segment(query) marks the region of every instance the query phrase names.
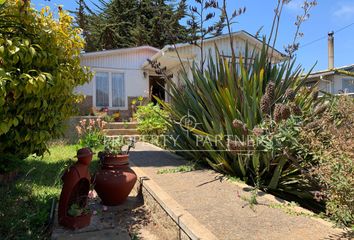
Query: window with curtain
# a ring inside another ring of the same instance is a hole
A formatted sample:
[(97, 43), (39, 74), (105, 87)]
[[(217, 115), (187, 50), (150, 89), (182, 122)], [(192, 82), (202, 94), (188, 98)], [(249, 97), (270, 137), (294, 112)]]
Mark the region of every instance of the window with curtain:
[(97, 72), (95, 76), (96, 80), (96, 106), (105, 107), (105, 106), (109, 106), (109, 73), (107, 72)]
[(125, 105), (125, 89), (124, 74), (120, 73), (112, 73), (112, 90), (111, 88), (112, 94), (112, 107), (124, 107)]

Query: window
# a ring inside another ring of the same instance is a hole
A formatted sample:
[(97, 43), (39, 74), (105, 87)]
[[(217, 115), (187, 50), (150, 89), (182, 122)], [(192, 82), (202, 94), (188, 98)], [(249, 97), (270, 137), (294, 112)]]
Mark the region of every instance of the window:
[(108, 72), (96, 72), (95, 78), (96, 84), (96, 88), (95, 92), (96, 94), (95, 99), (95, 103), (96, 107), (103, 107), (120, 108), (125, 107), (126, 99), (125, 88), (124, 73)]
[(342, 80), (342, 89), (344, 92), (345, 93), (354, 93), (354, 78), (345, 78), (343, 79)]
[(105, 106), (109, 106), (109, 74), (106, 72), (97, 72), (95, 78), (96, 76), (96, 106), (105, 107)]
[(112, 73), (112, 107), (124, 107), (125, 105), (125, 92), (124, 75), (121, 73)]

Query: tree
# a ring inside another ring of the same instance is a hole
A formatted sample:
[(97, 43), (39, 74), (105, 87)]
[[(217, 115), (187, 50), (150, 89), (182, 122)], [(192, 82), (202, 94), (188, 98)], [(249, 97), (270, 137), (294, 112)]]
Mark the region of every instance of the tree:
[(0, 171), (4, 171), (14, 158), (23, 158), (31, 154), (41, 155), (48, 150), (46, 142), (51, 139), (61, 135), (64, 120), (75, 113), (75, 103), (80, 99), (73, 92), (74, 88), (89, 81), (91, 76), (86, 69), (80, 66), (79, 55), (84, 46), (84, 42), (80, 35), (81, 31), (73, 27), (72, 17), (59, 7), (58, 18), (54, 18), (53, 14), (47, 7), (39, 12), (30, 6), (30, 1), (9, 0), (0, 5), (1, 26), (0, 37), (0, 149)]
[(90, 51), (108, 49), (149, 45), (159, 48), (171, 43), (186, 41), (188, 33), (186, 28), (178, 22), (185, 16), (186, 5), (184, 0), (180, 1), (177, 5), (174, 1), (162, 0), (112, 0), (108, 2), (100, 0), (100, 4), (96, 4), (97, 11), (93, 11), (86, 5), (84, 0), (79, 0), (77, 10), (75, 13), (77, 25), (81, 27), (84, 31), (84, 37), (87, 43), (86, 51)]
[(161, 48), (168, 44), (172, 44), (178, 42), (183, 42), (187, 41), (188, 33), (187, 35), (187, 30), (184, 26), (180, 25), (179, 20), (185, 16), (186, 7), (185, 0), (180, 2), (177, 7), (173, 7), (173, 2), (169, 2), (169, 4), (164, 0), (157, 0), (152, 2), (154, 11), (153, 14), (153, 18), (151, 19), (150, 38), (150, 45)]

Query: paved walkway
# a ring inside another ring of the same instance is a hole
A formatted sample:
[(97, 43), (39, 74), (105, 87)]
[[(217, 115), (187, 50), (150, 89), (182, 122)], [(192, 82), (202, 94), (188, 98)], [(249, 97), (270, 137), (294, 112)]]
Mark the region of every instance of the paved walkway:
[(172, 173), (157, 173), (161, 170), (173, 168), (186, 164), (184, 160), (177, 156), (147, 143), (137, 143), (135, 150), (131, 152), (130, 157), (131, 162), (142, 170), (148, 178), (152, 180), (204, 226), (220, 239), (224, 240), (233, 239), (290, 239), (308, 240), (323, 239), (350, 239), (349, 234), (341, 229), (333, 228), (331, 223), (325, 222), (324, 220), (311, 218), (302, 214), (298, 214), (298, 208), (288, 207), (284, 206), (281, 201), (276, 199), (268, 194), (257, 197), (258, 204), (251, 209), (246, 199), (250, 196), (249, 187), (240, 183), (235, 183), (225, 180), (218, 174), (210, 170), (199, 170), (190, 172)]

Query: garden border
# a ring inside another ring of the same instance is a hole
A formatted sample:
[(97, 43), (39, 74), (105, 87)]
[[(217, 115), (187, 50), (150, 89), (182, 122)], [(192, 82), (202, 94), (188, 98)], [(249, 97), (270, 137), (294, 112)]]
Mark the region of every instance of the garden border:
[[(131, 168), (135, 171), (138, 176), (137, 187), (137, 192), (141, 192), (144, 198), (144, 202), (147, 206), (151, 208), (153, 203), (156, 207), (156, 204), (151, 202), (151, 199), (156, 202), (159, 207), (169, 216), (178, 227), (178, 231), (179, 239), (184, 239), (201, 240), (206, 239), (215, 240), (219, 239), (212, 233), (203, 225), (179, 204), (169, 195), (156, 184), (153, 180), (149, 179), (143, 170), (130, 162)], [(150, 200), (146, 201), (147, 197)], [(145, 196), (148, 194), (150, 196)]]

